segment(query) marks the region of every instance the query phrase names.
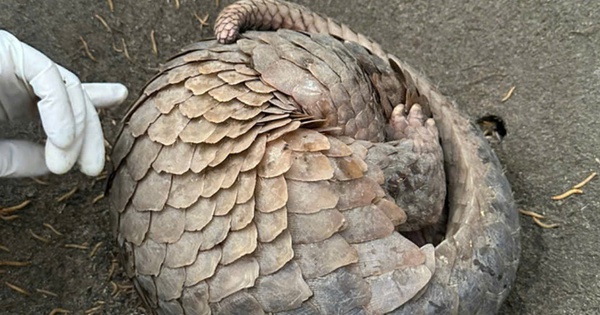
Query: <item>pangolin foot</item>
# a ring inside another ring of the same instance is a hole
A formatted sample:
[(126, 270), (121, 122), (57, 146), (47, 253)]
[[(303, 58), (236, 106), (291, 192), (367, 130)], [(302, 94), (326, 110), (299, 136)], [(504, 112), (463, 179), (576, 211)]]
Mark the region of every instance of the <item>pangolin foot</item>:
[(439, 146), (439, 136), (435, 121), (431, 118), (427, 118), (423, 113), (422, 107), (418, 104), (414, 104), (409, 111), (405, 110), (405, 106), (402, 103), (394, 108), (390, 118), (388, 135), (391, 140), (395, 140), (410, 139), (414, 141), (414, 147), (415, 153), (421, 153), (428, 152), (432, 146)]
[(386, 191), (395, 199), (397, 204), (406, 211), (408, 220), (397, 228), (401, 231), (416, 231), (438, 223), (443, 209), (446, 192), (446, 183), (443, 166), (443, 154), (439, 140), (439, 134), (434, 120), (425, 115), (421, 105), (414, 103), (407, 112), (405, 105), (399, 105), (394, 108), (389, 121), (388, 132), (388, 142), (374, 145), (369, 151), (368, 160), (377, 165), (384, 171)]

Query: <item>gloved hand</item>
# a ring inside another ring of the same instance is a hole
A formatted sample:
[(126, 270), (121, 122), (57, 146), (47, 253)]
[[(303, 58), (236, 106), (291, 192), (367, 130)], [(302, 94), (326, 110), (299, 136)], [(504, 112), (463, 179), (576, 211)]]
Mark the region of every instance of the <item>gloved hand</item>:
[(0, 122), (27, 119), (40, 119), (44, 130), (48, 138), (44, 149), (41, 145), (23, 141), (7, 140), (0, 141), (0, 177), (36, 176), (51, 172), (58, 174), (67, 173), (77, 161), (82, 172), (91, 176), (99, 174), (104, 166), (105, 158), (104, 139), (99, 119), (95, 108), (119, 105), (126, 99), (128, 92), (126, 87), (117, 83), (100, 83), (82, 84), (76, 75), (63, 68), (35, 49), (23, 43), (6, 31), (0, 31)]

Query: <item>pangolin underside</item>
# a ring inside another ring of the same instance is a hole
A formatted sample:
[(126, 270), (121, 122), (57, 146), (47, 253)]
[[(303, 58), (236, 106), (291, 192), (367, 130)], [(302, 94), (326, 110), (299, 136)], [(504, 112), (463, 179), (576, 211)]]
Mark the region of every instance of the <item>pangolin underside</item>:
[[(151, 314), (494, 314), (512, 286), (519, 258), (518, 220), (509, 186), (495, 155), (475, 127), (421, 75), (365, 37), (297, 5), (281, 1), (244, 0), (225, 9), (216, 24), (217, 39), (195, 43), (170, 60), (146, 87), (128, 115), (111, 157), (115, 167), (110, 185), (111, 211), (123, 265)], [(276, 31), (250, 31), (239, 34), (245, 27)]]

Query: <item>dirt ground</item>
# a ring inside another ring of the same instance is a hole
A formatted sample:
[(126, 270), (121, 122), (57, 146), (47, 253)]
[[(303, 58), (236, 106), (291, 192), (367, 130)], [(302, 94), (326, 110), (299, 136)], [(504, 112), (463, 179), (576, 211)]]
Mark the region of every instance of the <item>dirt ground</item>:
[[(506, 121), (509, 134), (498, 151), (520, 208), (545, 214), (544, 222), (560, 224), (559, 228), (543, 229), (522, 215), (522, 261), (515, 287), (501, 311), (502, 314), (600, 314), (600, 250), (597, 226), (600, 222), (600, 181), (596, 179), (583, 188), (584, 193), (557, 202), (549, 198), (566, 190), (600, 168), (600, 55), (600, 1), (467, 1), (448, 3), (413, 0), (363, 1), (357, 0), (304, 0), (299, 2), (328, 14), (383, 43), (386, 48), (425, 73), (473, 118), (490, 113), (502, 116)], [(53, 309), (69, 311), (73, 314), (143, 314), (139, 301), (119, 268), (113, 265), (114, 249), (111, 240), (106, 200), (94, 201), (103, 191), (104, 180), (90, 178), (74, 172), (66, 176), (46, 176), (44, 185), (30, 179), (0, 180), (0, 208), (31, 200), (30, 204), (15, 213), (19, 217), (9, 221), (0, 220), (0, 261), (25, 261), (27, 266), (0, 266), (0, 314), (50, 314)], [(0, 4), (0, 26), (78, 74), (83, 81), (119, 81), (130, 87), (132, 102), (144, 82), (151, 77), (159, 63), (188, 43), (211, 35), (210, 27), (219, 9), (230, 2), (210, 0), (144, 0), (132, 1), (112, 0), (115, 10), (111, 12), (107, 1), (77, 0), (2, 0)], [(0, 136), (14, 138), (40, 138), (40, 128), (33, 125), (0, 126)], [(123, 108), (102, 113), (107, 138), (112, 140)], [(153, 55), (150, 34), (153, 29), (159, 54)], [(77, 191), (63, 202), (56, 199), (76, 187)], [(82, 39), (86, 42), (95, 61), (84, 53)], [(513, 86), (515, 91), (507, 102), (500, 101)], [(18, 293), (8, 285), (21, 287), (28, 294)], [(110, 28), (110, 33), (101, 23), (102, 18)], [(127, 48), (127, 56), (123, 51), (123, 41)]]

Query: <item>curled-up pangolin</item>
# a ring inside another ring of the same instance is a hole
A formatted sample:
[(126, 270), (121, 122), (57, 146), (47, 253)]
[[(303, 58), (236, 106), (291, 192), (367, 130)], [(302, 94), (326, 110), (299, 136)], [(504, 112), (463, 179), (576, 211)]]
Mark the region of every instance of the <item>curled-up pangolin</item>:
[[(477, 129), (421, 75), (365, 37), (292, 3), (267, 0), (241, 1), (225, 9), (216, 23), (217, 40), (201, 41), (184, 49), (150, 82), (132, 108), (111, 155), (116, 168), (111, 181), (110, 196), (115, 231), (124, 266), (149, 310), (157, 314), (494, 314), (512, 286), (519, 258), (519, 224), (510, 189), (494, 154)], [(248, 27), (274, 31), (238, 32)]]

